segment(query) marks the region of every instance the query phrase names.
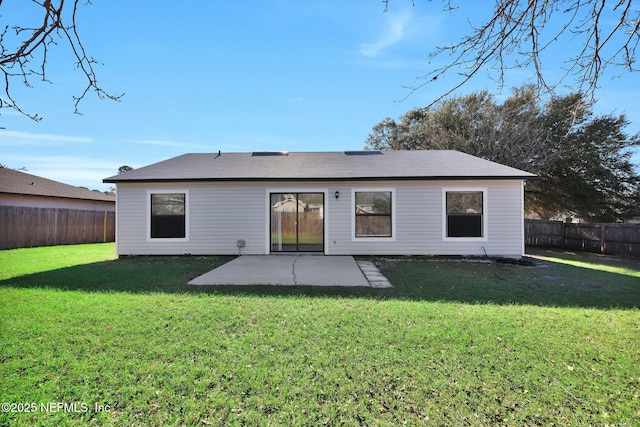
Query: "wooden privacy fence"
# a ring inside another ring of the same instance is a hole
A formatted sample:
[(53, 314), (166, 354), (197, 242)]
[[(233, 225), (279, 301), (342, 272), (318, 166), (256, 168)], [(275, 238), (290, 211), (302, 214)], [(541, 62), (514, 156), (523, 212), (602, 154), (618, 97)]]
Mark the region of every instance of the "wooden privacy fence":
[(525, 241), (527, 245), (563, 248), (605, 254), (622, 254), (635, 257), (640, 257), (640, 224), (610, 223), (567, 223), (555, 221), (542, 221), (525, 219)]
[(43, 208), (8, 206), (0, 206), (0, 249), (11, 249), (16, 248), (73, 244), (111, 242), (115, 241), (115, 212), (79, 210), (56, 208)]
[(323, 230), (323, 219), (318, 212), (272, 212), (272, 231), (276, 231), (282, 234), (282, 236), (296, 236), (296, 226), (297, 228), (298, 235), (312, 235), (322, 237), (324, 235)]

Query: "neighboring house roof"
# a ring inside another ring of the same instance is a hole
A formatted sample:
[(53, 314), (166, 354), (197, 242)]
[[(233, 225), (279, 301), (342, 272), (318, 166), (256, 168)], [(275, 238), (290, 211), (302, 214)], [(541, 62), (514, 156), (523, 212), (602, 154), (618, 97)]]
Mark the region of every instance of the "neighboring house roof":
[(115, 197), (111, 196), (95, 191), (69, 185), (8, 168), (0, 167), (0, 193), (61, 198), (100, 201), (115, 202)]
[(404, 180), (463, 179), (533, 179), (536, 175), (456, 151), (442, 150), (418, 150), (411, 151), (309, 152), (207, 153), (190, 153), (104, 179), (108, 183), (139, 182), (214, 181), (263, 181), (267, 180), (300, 181), (376, 180), (400, 179)]

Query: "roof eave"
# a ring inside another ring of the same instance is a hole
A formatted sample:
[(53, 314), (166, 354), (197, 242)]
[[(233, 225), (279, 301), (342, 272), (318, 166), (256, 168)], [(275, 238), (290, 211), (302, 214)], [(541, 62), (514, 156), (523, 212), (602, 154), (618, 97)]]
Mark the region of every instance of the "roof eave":
[(318, 178), (302, 177), (290, 178), (292, 177), (262, 177), (240, 178), (188, 178), (170, 179), (166, 178), (150, 179), (123, 179), (113, 180), (108, 178), (103, 180), (104, 183), (163, 183), (186, 182), (262, 182), (266, 181), (275, 182), (328, 182), (351, 181), (428, 181), (475, 180), (535, 180), (538, 178), (534, 175), (529, 176), (435, 176), (431, 177), (419, 176), (385, 177), (322, 177)]
[(106, 200), (108, 199), (87, 198), (55, 195), (37, 194), (18, 192), (4, 191), (0, 191), (0, 194), (4, 194), (18, 196), (42, 197), (60, 199), (85, 201), (96, 202), (115, 203), (116, 199), (114, 198)]

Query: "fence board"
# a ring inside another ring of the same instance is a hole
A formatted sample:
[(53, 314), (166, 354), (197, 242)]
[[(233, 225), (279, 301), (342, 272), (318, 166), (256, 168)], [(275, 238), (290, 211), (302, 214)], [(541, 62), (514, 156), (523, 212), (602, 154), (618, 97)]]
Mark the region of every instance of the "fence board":
[(111, 242), (115, 241), (115, 212), (78, 210), (55, 208), (39, 208), (8, 206), (0, 206), (0, 249), (7, 249), (68, 244)]
[(280, 220), (280, 232), (284, 235), (290, 235), (294, 236), (296, 233), (296, 226), (299, 235), (315, 235), (322, 236), (324, 235), (323, 230), (324, 225), (323, 218), (316, 212), (276, 212), (273, 220), (276, 221)]
[(640, 258), (640, 224), (606, 223), (566, 223), (555, 221), (527, 220), (525, 222), (525, 241), (526, 245), (554, 247), (605, 254), (621, 254)]

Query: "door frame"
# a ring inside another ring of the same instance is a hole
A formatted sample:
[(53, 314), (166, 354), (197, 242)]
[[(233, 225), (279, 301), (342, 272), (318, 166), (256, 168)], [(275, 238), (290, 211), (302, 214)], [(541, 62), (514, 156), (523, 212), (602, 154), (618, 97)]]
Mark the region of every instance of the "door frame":
[[(329, 217), (328, 210), (329, 198), (328, 199), (329, 189), (325, 187), (299, 187), (294, 186), (290, 187), (271, 187), (265, 189), (265, 204), (266, 208), (265, 213), (265, 254), (299, 253), (320, 254), (328, 255), (328, 231)], [(323, 194), (324, 206), (323, 213), (324, 217), (323, 236), (323, 251), (313, 252), (285, 252), (271, 251), (271, 213), (270, 198), (272, 193), (285, 194), (291, 193), (294, 194), (300, 193), (304, 194), (309, 193), (319, 193)]]

